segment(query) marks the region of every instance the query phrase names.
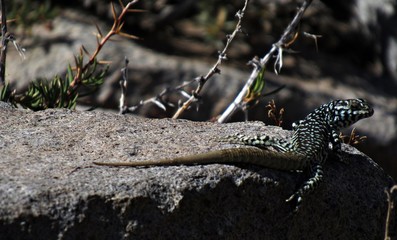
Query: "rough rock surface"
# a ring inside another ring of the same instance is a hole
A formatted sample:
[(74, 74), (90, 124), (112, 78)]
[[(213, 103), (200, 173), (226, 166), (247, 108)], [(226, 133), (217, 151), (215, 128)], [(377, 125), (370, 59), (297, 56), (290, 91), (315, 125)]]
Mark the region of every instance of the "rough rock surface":
[(140, 168), (110, 167), (93, 166), (92, 161), (132, 161), (179, 156), (223, 148), (233, 147), (233, 145), (217, 142), (217, 137), (239, 132), (253, 135), (259, 132), (273, 136), (288, 137), (291, 133), (276, 127), (268, 127), (259, 122), (224, 124), (206, 123), (165, 119), (159, 120), (117, 115), (112, 113), (51, 110), (36, 112), (0, 107), (0, 239), (319, 239), (382, 239), (387, 206), (384, 189), (392, 184), (392, 180), (370, 159), (352, 147), (343, 145), (343, 156), (347, 164), (331, 159), (326, 163), (324, 183), (312, 194), (306, 198), (297, 214), (291, 216), (292, 206), (284, 202), (305, 178), (305, 173), (285, 172), (248, 165), (225, 165), (221, 164)]

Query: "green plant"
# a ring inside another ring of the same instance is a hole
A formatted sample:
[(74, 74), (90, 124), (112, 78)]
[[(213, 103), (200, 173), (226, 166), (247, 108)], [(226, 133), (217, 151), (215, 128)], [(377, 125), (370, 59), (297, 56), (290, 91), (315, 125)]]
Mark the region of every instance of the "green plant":
[[(73, 68), (69, 65), (66, 76), (63, 78), (59, 76), (55, 76), (52, 80), (44, 79), (38, 79), (31, 83), (26, 93), (18, 101), (22, 106), (36, 111), (39, 110), (43, 110), (49, 108), (63, 108), (74, 109), (78, 98), (89, 95), (96, 91), (104, 82), (104, 78), (108, 70), (108, 66), (97, 71), (98, 62), (94, 60), (94, 63), (84, 70), (81, 74), (81, 85), (86, 91), (80, 94), (76, 89), (70, 89), (70, 86), (74, 79)], [(81, 53), (75, 60), (75, 66), (80, 70), (83, 66), (83, 54)]]
[[(120, 0), (122, 10), (118, 15), (113, 4), (111, 4), (111, 9), (113, 14), (114, 22), (112, 27), (105, 36), (103, 35), (98, 27), (97, 42), (97, 46), (92, 55), (82, 46), (78, 55), (75, 56), (75, 61), (73, 66), (69, 65), (66, 73), (64, 77), (56, 76), (51, 79), (37, 79), (32, 82), (25, 93), (12, 97), (13, 105), (20, 104), (22, 107), (34, 110), (43, 110), (49, 108), (63, 108), (74, 109), (78, 98), (93, 94), (103, 84), (109, 65), (96, 59), (99, 53), (106, 43), (114, 35), (119, 35), (135, 39), (138, 37), (121, 32), (124, 22), (124, 18), (127, 12), (137, 12), (140, 10), (133, 10), (129, 8), (139, 0), (134, 0), (124, 6)], [(0, 91), (2, 99), (10, 99), (6, 93), (10, 92), (7, 85)], [(88, 55), (88, 61), (84, 60), (84, 55)], [(102, 63), (105, 67), (98, 68)]]
[(7, 102), (11, 100), (13, 96), (13, 92), (10, 91), (9, 83), (8, 82), (4, 82), (6, 83), (2, 86), (0, 86), (0, 101), (2, 101)]

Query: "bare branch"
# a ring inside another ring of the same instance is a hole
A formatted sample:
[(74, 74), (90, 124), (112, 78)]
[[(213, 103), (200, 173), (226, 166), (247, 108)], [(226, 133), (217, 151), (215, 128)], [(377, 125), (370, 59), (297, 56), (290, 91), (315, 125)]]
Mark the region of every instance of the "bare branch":
[[(129, 2), (128, 3), (128, 4), (123, 7), (121, 12), (117, 15), (115, 8), (113, 3), (111, 3), (111, 9), (113, 17), (113, 24), (111, 30), (104, 36), (103, 37), (99, 30), (99, 36), (97, 36), (97, 47), (86, 64), (82, 67), (81, 72), (83, 72), (89, 67), (93, 64), (97, 57), (97, 56), (105, 44), (112, 36), (117, 35), (121, 35), (126, 36), (126, 34), (125, 33), (121, 33), (121, 29), (123, 25), (123, 20), (125, 16), (129, 11), (128, 11), (130, 7), (139, 1), (140, 0), (134, 0)], [(70, 91), (71, 92), (76, 91), (80, 84), (81, 79), (79, 74), (76, 74), (73, 81), (71, 83), (69, 87)], [(132, 38), (132, 35), (128, 35), (129, 38)]]
[(390, 236), (389, 235), (390, 217), (392, 210), (393, 212), (394, 206), (394, 202), (392, 198), (392, 195), (394, 191), (397, 191), (397, 185), (393, 185), (389, 190), (387, 189), (385, 189), (385, 192), (387, 196), (388, 208), (386, 217), (385, 228), (385, 240), (391, 240)]
[(220, 123), (226, 122), (234, 112), (238, 109), (242, 108), (244, 98), (260, 72), (265, 68), (271, 57), (275, 55), (276, 52), (278, 52), (277, 57), (275, 64), (279, 66), (279, 71), (282, 66), (282, 52), (287, 48), (294, 42), (297, 37), (297, 31), (299, 27), (299, 24), (305, 11), (309, 6), (313, 0), (305, 0), (302, 5), (298, 10), (294, 18), (285, 30), (283, 34), (278, 41), (279, 42), (274, 43), (271, 49), (264, 57), (260, 59), (259, 64), (255, 65), (253, 70), (249, 78), (243, 88), (232, 103), (219, 118), (218, 121)]
[(305, 32), (303, 32), (304, 36), (309, 37), (307, 38), (312, 38), (314, 40), (316, 48), (316, 51), (318, 51), (318, 43), (317, 39), (321, 37), (322, 37), (322, 35), (318, 35), (312, 34)]
[(227, 58), (226, 52), (237, 33), (241, 31), (241, 23), (248, 4), (249, 0), (245, 0), (245, 4), (244, 4), (243, 8), (236, 13), (236, 17), (239, 19), (234, 30), (232, 34), (227, 35), (227, 41), (223, 50), (219, 52), (217, 61), (205, 76), (201, 76), (195, 80), (199, 79), (198, 84), (196, 88), (192, 93), (189, 99), (183, 103), (177, 111), (172, 118), (174, 119), (179, 118), (182, 113), (190, 107), (190, 105), (198, 100), (197, 97), (201, 91), (204, 85), (212, 76), (216, 74), (220, 74), (220, 70), (219, 67), (222, 62), (222, 60), (226, 60)]
[(129, 111), (126, 105), (126, 98), (127, 88), (128, 70), (128, 65), (129, 61), (127, 57), (125, 57), (125, 64), (124, 68), (121, 69), (122, 74), (122, 78), (119, 82), (121, 87), (121, 93), (119, 107), (119, 114), (123, 114)]

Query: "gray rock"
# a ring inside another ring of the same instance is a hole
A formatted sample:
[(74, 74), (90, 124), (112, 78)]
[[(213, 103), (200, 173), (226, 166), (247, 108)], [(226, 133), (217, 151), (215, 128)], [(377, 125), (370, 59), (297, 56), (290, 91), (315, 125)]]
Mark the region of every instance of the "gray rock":
[(219, 143), (215, 138), (239, 132), (251, 135), (260, 132), (271, 136), (288, 137), (291, 133), (276, 127), (268, 127), (259, 122), (220, 124), (165, 119), (159, 120), (117, 115), (112, 113), (53, 110), (34, 112), (18, 109), (0, 108), (0, 239), (379, 239), (383, 238), (385, 217), (387, 208), (384, 189), (392, 184), (392, 180), (370, 159), (352, 147), (343, 145), (343, 156), (347, 164), (331, 159), (325, 165), (325, 181), (315, 192), (306, 198), (297, 214), (291, 214), (293, 207), (284, 201), (306, 178), (305, 173), (280, 171), (247, 165), (225, 165), (221, 164), (140, 168), (99, 167), (93, 165), (91, 161), (131, 161), (179, 156), (233, 147), (231, 144)]
[(0, 101), (0, 108), (9, 108), (9, 109), (13, 108), (12, 104), (6, 102)]

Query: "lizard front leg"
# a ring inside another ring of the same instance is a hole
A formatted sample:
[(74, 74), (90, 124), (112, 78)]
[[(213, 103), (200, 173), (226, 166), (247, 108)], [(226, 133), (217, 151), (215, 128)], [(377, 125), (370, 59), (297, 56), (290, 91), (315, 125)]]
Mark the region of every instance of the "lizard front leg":
[(334, 130), (331, 130), (331, 132), (330, 136), (329, 136), (332, 147), (332, 151), (339, 155), (341, 151), (341, 141), (338, 132)]
[(312, 167), (311, 175), (313, 176), (303, 183), (303, 184), (297, 191), (286, 200), (286, 202), (289, 202), (296, 198), (296, 204), (295, 211), (297, 211), (304, 197), (317, 188), (320, 183), (321, 183), (323, 178), (323, 174), (322, 165), (318, 164), (317, 164)]
[(343, 158), (342, 155), (341, 144), (341, 140), (337, 131), (333, 130), (331, 130), (331, 133), (329, 137), (330, 139), (332, 150), (332, 151), (336, 156), (339, 161), (346, 164), (349, 162)]
[(292, 130), (295, 131), (299, 128), (300, 124), (304, 122), (304, 120), (299, 120), (292, 123)]

